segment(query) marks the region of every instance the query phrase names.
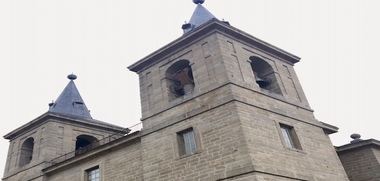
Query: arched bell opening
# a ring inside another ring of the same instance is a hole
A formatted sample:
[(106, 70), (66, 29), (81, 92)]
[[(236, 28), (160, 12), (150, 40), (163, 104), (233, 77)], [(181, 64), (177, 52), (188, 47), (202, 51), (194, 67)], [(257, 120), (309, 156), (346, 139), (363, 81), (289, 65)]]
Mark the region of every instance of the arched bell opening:
[(255, 77), (255, 81), (258, 86), (263, 89), (281, 95), (282, 93), (280, 88), (276, 77), (276, 73), (273, 69), (271, 65), (264, 60), (258, 57), (254, 56), (252, 56), (251, 58), (250, 56), (252, 70)]
[(75, 153), (78, 154), (82, 153), (90, 149), (95, 146), (96, 146), (97, 142), (98, 142), (97, 138), (93, 137), (94, 136), (84, 135), (79, 135), (78, 137), (77, 135), (76, 142)]
[(33, 158), (34, 144), (34, 140), (33, 138), (29, 138), (25, 140), (22, 145), (21, 148), (20, 156), (19, 165), (22, 166), (29, 164), (31, 162)]
[(172, 100), (176, 98), (191, 94), (194, 90), (195, 85), (194, 82), (193, 72), (189, 61), (187, 60), (181, 60), (173, 64), (167, 69), (166, 74), (167, 85), (169, 90), (169, 99)]

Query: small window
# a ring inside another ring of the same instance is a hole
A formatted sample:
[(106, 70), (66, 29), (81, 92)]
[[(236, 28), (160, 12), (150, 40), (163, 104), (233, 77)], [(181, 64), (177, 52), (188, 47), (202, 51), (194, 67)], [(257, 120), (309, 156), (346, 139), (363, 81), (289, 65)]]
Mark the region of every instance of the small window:
[(95, 166), (97, 167), (94, 167), (90, 169), (86, 170), (86, 181), (98, 181), (102, 180), (100, 178), (100, 171), (99, 166)]
[(300, 142), (299, 141), (295, 132), (294, 127), (282, 124), (280, 124), (281, 133), (284, 143), (287, 148), (297, 149), (301, 150)]
[(179, 146), (179, 150), (180, 156), (189, 155), (196, 153), (197, 149), (196, 139), (195, 138), (195, 134), (193, 128), (188, 128), (190, 129), (187, 129), (178, 133), (177, 132), (177, 137)]

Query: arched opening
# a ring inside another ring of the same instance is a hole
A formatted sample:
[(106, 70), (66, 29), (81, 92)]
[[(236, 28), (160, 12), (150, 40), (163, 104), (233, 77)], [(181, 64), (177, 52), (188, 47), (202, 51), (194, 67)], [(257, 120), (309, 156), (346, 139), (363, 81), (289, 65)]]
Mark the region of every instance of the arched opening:
[(259, 57), (253, 56), (251, 58), (250, 56), (251, 64), (251, 68), (252, 68), (256, 83), (258, 84), (260, 88), (267, 90), (274, 93), (281, 94), (281, 90), (278, 83), (275, 73), (271, 65)]
[(75, 150), (76, 154), (80, 154), (87, 151), (88, 150), (95, 146), (98, 141), (95, 137), (87, 135), (78, 135), (76, 139), (76, 146)]
[(33, 138), (28, 138), (28, 139), (24, 141), (21, 147), (20, 157), (19, 164), (21, 166), (23, 166), (29, 164), (33, 158), (34, 140)]
[(172, 100), (178, 97), (181, 97), (185, 95), (191, 94), (193, 91), (195, 86), (194, 81), (192, 69), (188, 60), (181, 60), (173, 64), (167, 69), (166, 74), (167, 83), (169, 91), (169, 99)]

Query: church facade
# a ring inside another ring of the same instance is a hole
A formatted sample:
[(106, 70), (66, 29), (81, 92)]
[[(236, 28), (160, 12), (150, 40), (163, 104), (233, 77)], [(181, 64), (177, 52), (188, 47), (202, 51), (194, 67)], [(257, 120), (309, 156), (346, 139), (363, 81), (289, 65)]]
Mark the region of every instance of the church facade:
[(293, 67), (301, 59), (296, 56), (256, 38), (232, 26), (228, 22), (218, 20), (202, 5), (203, 1), (195, 0), (196, 9), (189, 23), (183, 25), (184, 35), (132, 65), (128, 68), (139, 75), (143, 130), (131, 133), (129, 129), (96, 120), (92, 118), (74, 83), (76, 75), (69, 75), (69, 83), (55, 102), (50, 104), (49, 111), (32, 121), (6, 135), (10, 143), (3, 181), (122, 181), (133, 180), (176, 181), (180, 180), (241, 181), (312, 181), (347, 181), (348, 177), (329, 138), (329, 134), (337, 132), (337, 127), (318, 121), (314, 116)]

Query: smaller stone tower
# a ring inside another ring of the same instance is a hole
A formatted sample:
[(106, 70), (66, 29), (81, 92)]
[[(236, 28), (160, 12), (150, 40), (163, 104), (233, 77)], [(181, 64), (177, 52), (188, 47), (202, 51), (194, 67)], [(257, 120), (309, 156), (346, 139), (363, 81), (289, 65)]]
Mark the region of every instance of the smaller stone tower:
[(374, 139), (362, 140), (360, 134), (352, 134), (351, 137), (353, 139), (350, 143), (336, 148), (339, 157), (350, 180), (351, 181), (380, 181), (380, 141)]
[(42, 181), (43, 177), (41, 170), (53, 159), (65, 154), (70, 153), (66, 157), (74, 156), (81, 153), (87, 147), (97, 144), (97, 142), (105, 137), (116, 134), (125, 135), (128, 131), (128, 129), (123, 128), (93, 119), (83, 100), (80, 95), (74, 81), (78, 77), (72, 74), (67, 77), (70, 81), (56, 101), (49, 104), (49, 111), (35, 119), (31, 121), (4, 136), (10, 143), (3, 180), (6, 181), (27, 181), (31, 180)]

